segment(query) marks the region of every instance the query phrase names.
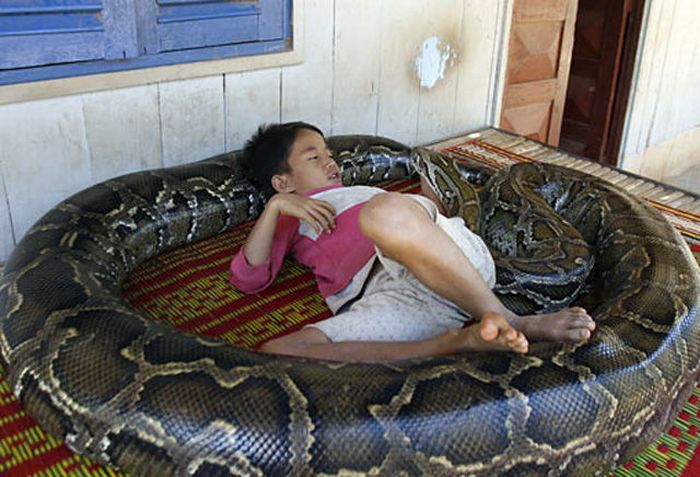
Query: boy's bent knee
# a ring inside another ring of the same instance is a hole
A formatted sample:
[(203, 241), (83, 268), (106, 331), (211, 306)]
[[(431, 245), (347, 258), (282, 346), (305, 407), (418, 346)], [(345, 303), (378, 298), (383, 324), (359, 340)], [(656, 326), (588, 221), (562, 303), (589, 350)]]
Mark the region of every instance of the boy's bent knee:
[(370, 238), (378, 232), (399, 232), (404, 233), (413, 226), (417, 226), (428, 217), (427, 211), (416, 201), (400, 193), (382, 193), (374, 196), (365, 204), (360, 213), (359, 222), (361, 231)]

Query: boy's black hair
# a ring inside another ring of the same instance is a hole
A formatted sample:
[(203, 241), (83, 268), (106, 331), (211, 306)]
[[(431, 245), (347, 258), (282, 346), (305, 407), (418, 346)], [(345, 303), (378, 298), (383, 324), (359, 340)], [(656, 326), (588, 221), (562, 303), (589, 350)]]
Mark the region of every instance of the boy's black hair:
[(314, 131), (323, 136), (322, 131), (317, 127), (307, 123), (299, 121), (279, 124), (264, 124), (260, 126), (255, 134), (247, 141), (243, 150), (243, 164), (246, 170), (266, 193), (273, 193), (271, 178), (275, 175), (290, 171), (288, 160), (294, 142), (299, 131), (303, 129)]

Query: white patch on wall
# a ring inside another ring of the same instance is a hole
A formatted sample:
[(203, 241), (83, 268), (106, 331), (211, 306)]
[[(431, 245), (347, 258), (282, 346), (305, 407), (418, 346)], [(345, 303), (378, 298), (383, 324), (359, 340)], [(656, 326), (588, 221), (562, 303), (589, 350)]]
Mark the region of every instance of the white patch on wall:
[(437, 36), (432, 36), (424, 41), (415, 60), (416, 71), (421, 87), (429, 89), (433, 88), (438, 81), (444, 78), (445, 71), (448, 66), (453, 66), (456, 58), (456, 51), (449, 44), (442, 42)]

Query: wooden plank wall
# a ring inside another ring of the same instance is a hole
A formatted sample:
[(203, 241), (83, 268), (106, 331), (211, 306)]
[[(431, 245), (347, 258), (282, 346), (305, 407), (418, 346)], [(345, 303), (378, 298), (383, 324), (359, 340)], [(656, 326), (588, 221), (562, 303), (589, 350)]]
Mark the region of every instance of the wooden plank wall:
[[(128, 172), (189, 162), (240, 147), (260, 123), (296, 120), (313, 122), (328, 134), (364, 133), (385, 135), (412, 145), (442, 139), (493, 123), (493, 91), (500, 50), (503, 15), (509, 0), (443, 0), (436, 2), (421, 0), (304, 0), (304, 62), (299, 65), (149, 85), (116, 90), (0, 106), (0, 262), (6, 259), (15, 242), (40, 216), (59, 201), (91, 184)], [(441, 78), (430, 90), (419, 85), (415, 61), (425, 40), (435, 36), (454, 53)]]
[[(633, 81), (621, 152), (622, 158), (621, 165), (624, 169), (660, 180), (676, 175), (684, 170), (700, 168), (700, 159), (696, 147), (700, 121), (700, 37), (697, 33), (697, 21), (700, 17), (700, 4), (695, 0), (675, 0), (653, 1), (647, 0), (638, 54), (635, 77)], [(674, 138), (689, 137), (680, 143)], [(695, 193), (700, 189), (700, 184), (695, 184)], [(682, 142), (688, 143), (688, 147), (683, 146)]]

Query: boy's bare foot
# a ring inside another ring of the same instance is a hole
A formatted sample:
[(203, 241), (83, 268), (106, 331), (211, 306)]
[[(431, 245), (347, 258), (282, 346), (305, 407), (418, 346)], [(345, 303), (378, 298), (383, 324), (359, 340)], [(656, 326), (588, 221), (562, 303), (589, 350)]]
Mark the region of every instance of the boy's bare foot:
[(560, 310), (556, 312), (547, 314), (522, 316), (513, 315), (508, 318), (514, 328), (520, 330), (531, 340), (544, 340), (562, 342), (576, 342), (588, 340), (595, 329), (595, 323), (583, 307), (573, 307)]
[(519, 353), (525, 353), (528, 349), (528, 341), (524, 334), (513, 328), (503, 315), (492, 312), (488, 312), (483, 315), (481, 321), (469, 327), (448, 332), (456, 339), (461, 341), (459, 349), (463, 351), (513, 351)]

